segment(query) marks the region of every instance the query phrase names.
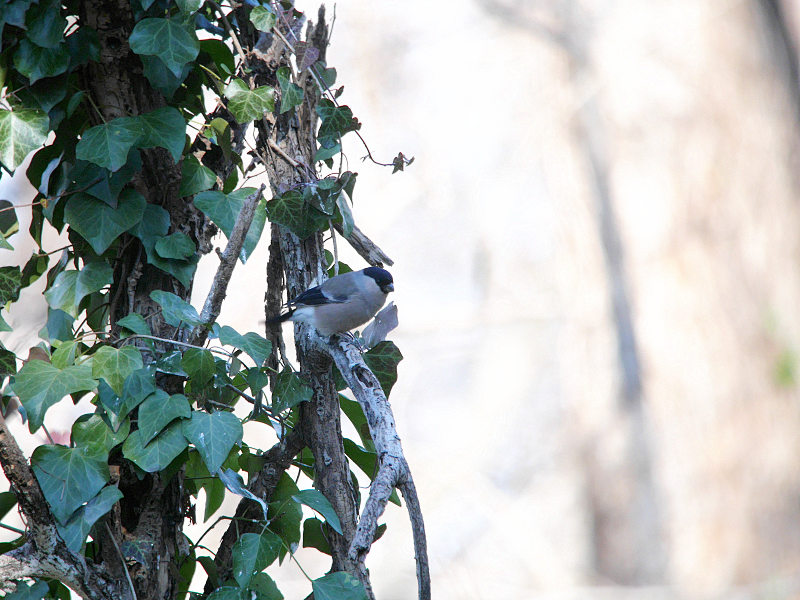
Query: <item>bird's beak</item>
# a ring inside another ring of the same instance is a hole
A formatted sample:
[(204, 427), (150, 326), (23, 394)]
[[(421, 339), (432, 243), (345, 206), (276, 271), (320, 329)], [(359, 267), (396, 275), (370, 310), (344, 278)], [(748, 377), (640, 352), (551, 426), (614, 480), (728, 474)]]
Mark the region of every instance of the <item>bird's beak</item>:
[(394, 287), (393, 283), (386, 284), (383, 288), (384, 293), (388, 293), (387, 294), (394, 291)]

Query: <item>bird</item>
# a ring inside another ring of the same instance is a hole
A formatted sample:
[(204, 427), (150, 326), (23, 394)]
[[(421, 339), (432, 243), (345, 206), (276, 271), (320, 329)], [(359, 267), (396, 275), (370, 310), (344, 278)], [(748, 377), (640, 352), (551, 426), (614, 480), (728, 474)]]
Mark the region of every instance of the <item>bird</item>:
[(324, 336), (347, 332), (369, 321), (383, 306), (389, 293), (394, 291), (393, 277), (389, 272), (379, 267), (368, 267), (359, 271), (353, 271), (335, 276), (316, 286), (306, 290), (287, 302), (288, 311), (269, 320), (270, 323), (289, 321), (308, 323)]

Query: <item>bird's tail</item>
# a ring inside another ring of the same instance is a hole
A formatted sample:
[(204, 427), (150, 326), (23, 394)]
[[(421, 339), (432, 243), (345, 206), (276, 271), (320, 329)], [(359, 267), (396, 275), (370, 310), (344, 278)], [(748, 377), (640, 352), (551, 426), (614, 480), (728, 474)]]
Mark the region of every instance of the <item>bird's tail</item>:
[(280, 314), (267, 320), (266, 322), (268, 325), (273, 324), (285, 322), (287, 320), (292, 316), (296, 309), (292, 308), (287, 311), (286, 313)]

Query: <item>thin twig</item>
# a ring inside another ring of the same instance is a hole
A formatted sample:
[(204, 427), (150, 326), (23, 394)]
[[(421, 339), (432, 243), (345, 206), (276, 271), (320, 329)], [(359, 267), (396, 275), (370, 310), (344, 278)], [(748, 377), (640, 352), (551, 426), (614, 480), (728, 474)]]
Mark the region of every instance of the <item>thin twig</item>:
[[(258, 190), (250, 195), (245, 199), (234, 226), (225, 249), (221, 256), (221, 260), (202, 310), (200, 314), (201, 323), (209, 324), (216, 320), (221, 310), (222, 303), (225, 298), (228, 285), (256, 211), (258, 204), (266, 185), (262, 184)], [(204, 343), (209, 330), (203, 326), (197, 325), (189, 338), (194, 344)]]
[(228, 33), (231, 38), (235, 48), (240, 56), (244, 59), (246, 55), (234, 31), (233, 30), (227, 17), (222, 10), (220, 6), (211, 0), (208, 0), (207, 3), (211, 8), (218, 12)]
[(107, 521), (104, 521), (105, 528), (118, 555), (126, 577), (126, 579), (130, 588), (133, 599), (137, 600), (137, 596), (126, 562), (125, 558), (109, 526)]

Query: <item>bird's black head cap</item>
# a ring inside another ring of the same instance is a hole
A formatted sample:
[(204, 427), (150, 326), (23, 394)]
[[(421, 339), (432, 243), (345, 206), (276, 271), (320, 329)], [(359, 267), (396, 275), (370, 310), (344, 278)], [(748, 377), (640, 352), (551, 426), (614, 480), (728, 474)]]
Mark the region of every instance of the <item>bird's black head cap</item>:
[(385, 294), (394, 289), (392, 275), (387, 271), (378, 267), (368, 267), (363, 270), (363, 273), (375, 280), (376, 283)]

